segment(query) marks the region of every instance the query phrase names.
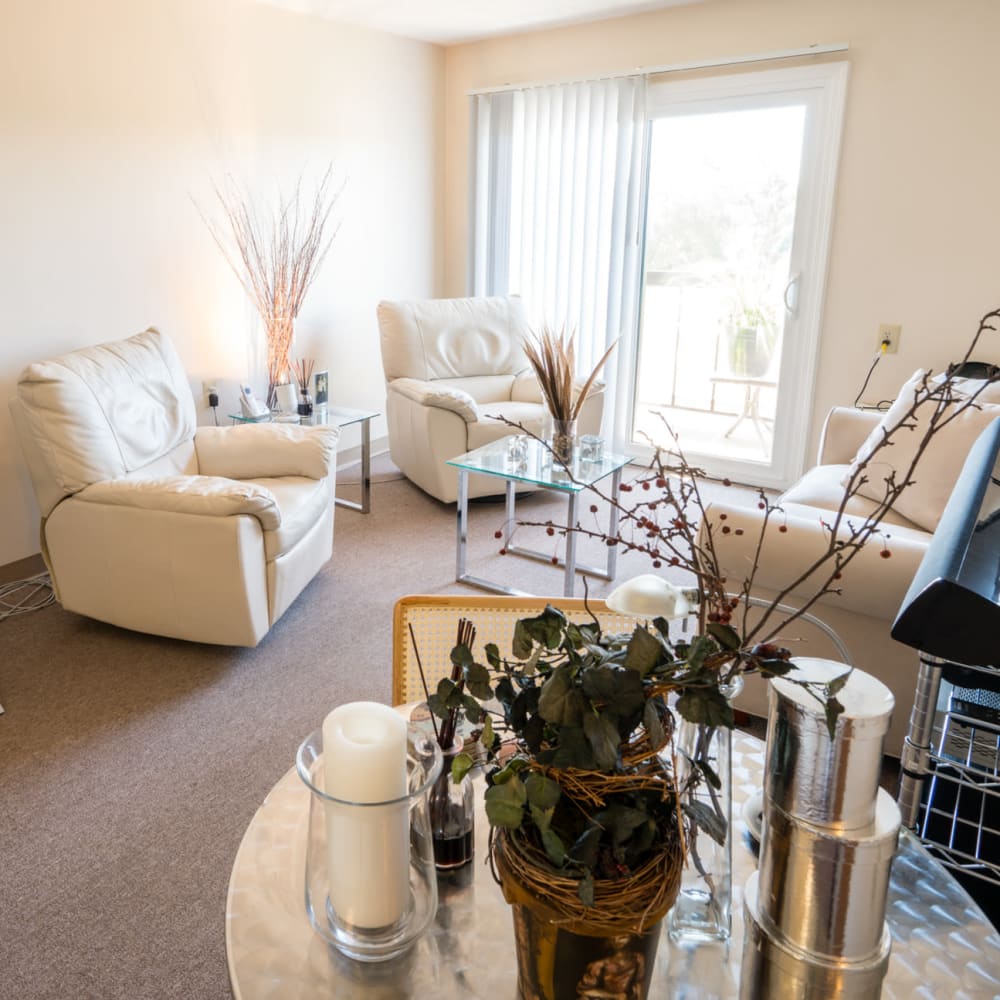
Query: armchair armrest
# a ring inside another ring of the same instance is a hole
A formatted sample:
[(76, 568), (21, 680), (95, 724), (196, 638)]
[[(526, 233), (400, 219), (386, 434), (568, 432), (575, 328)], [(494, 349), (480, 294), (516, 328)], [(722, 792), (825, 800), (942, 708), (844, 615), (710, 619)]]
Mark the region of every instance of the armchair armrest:
[(878, 424), (884, 415), (880, 411), (862, 410), (851, 407), (834, 407), (828, 415), (823, 430), (820, 443), (817, 464), (822, 465), (838, 464), (847, 465), (852, 463), (858, 450), (866, 439), (868, 435)]
[(336, 427), (321, 426), (309, 427), (285, 424), (247, 424), (234, 427), (200, 427), (196, 429), (195, 441), (200, 473), (205, 476), (237, 480), (266, 477), (300, 476), (317, 480), (326, 478), (333, 472), (339, 431)]
[(405, 377), (394, 379), (387, 384), (387, 389), (422, 405), (437, 407), (455, 412), (468, 423), (478, 422), (479, 417), (478, 406), (473, 397), (463, 390), (450, 386), (437, 385), (432, 382)]
[(149, 510), (224, 517), (244, 514), (257, 517), (263, 530), (275, 530), (282, 522), (274, 494), (259, 485), (218, 477), (198, 475), (166, 477), (157, 479), (123, 478), (103, 481), (90, 485), (75, 495), (75, 500), (99, 504), (138, 508)]

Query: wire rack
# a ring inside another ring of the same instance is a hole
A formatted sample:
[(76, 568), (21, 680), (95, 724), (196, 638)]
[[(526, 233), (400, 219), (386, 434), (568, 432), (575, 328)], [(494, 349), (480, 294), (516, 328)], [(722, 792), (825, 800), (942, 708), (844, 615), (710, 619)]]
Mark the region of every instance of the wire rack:
[(931, 771), (925, 782), (916, 831), (929, 851), (944, 865), (962, 877), (962, 881), (977, 896), (990, 886), (1000, 886), (1000, 678), (995, 673), (964, 668), (945, 669), (939, 696), (930, 759)]

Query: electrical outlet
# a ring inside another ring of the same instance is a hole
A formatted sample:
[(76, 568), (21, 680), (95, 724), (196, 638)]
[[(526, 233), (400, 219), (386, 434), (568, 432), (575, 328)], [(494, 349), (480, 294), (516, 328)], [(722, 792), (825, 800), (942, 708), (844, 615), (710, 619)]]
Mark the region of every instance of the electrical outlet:
[(881, 323), (878, 328), (878, 349), (882, 350), (885, 344), (885, 353), (896, 353), (898, 349), (898, 344), (901, 333), (901, 324)]
[(203, 389), (204, 405), (209, 408), (212, 404), (209, 398), (211, 394), (218, 398), (218, 391), (217, 382), (211, 381), (203, 381)]

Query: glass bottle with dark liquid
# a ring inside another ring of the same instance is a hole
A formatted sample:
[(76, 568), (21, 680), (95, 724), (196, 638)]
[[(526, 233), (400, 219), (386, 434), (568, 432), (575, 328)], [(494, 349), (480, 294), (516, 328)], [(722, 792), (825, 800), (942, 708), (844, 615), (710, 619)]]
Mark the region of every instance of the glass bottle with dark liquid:
[(429, 804), (434, 856), (437, 870), (449, 870), (462, 866), (472, 860), (474, 849), (474, 795), (471, 778), (468, 774), (457, 784), (452, 780), (451, 768), (454, 757), (463, 749), (460, 739), (449, 751), (445, 752), (442, 771), (430, 793)]

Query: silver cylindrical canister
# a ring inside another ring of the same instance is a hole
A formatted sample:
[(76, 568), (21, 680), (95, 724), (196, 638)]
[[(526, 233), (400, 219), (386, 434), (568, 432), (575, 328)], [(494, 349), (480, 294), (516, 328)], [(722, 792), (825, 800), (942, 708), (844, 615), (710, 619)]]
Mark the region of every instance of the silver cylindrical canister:
[(889, 725), (894, 702), (891, 690), (874, 676), (855, 669), (836, 697), (845, 708), (838, 718), (832, 738), (828, 728), (823, 702), (798, 682), (807, 681), (822, 698), (821, 686), (850, 670), (845, 664), (814, 658), (800, 658), (791, 674), (771, 681), (764, 788), (765, 797), (790, 816), (798, 816), (814, 824), (842, 830), (862, 829), (872, 824), (881, 768), (884, 737)]
[(878, 950), (869, 960), (853, 961), (813, 955), (778, 938), (761, 919), (758, 901), (758, 873), (754, 872), (744, 887), (744, 943), (741, 969), (740, 996), (742, 1000), (878, 1000), (889, 960), (891, 941), (888, 926), (884, 924)]
[(867, 828), (847, 834), (812, 825), (788, 814), (765, 800), (763, 842), (759, 871), (759, 920), (773, 933), (791, 946), (813, 954), (864, 962), (875, 958), (881, 946), (891, 865), (900, 826), (900, 812), (889, 792), (879, 789), (874, 822)]

